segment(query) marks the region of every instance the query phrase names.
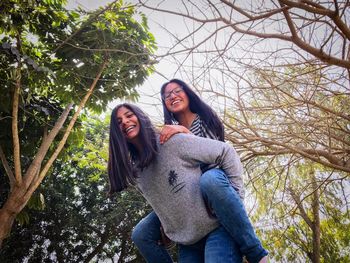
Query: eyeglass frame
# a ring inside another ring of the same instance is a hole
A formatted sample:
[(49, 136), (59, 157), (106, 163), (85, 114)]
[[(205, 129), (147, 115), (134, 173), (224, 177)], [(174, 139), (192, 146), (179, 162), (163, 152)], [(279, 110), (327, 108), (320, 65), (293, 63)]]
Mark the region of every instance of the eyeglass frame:
[(183, 88), (184, 87), (179, 86), (179, 87), (173, 89), (172, 91), (168, 92), (166, 96), (164, 95), (166, 94), (165, 91), (162, 97), (163, 100), (166, 101), (170, 99), (171, 98), (171, 94), (174, 94), (176, 97), (181, 91), (185, 92)]

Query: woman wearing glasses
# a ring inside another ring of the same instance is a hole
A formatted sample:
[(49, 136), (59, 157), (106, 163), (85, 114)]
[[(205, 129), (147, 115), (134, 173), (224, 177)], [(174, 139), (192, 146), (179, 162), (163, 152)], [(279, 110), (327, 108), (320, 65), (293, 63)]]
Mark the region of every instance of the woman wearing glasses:
[[(223, 171), (207, 164), (202, 163), (201, 168), (204, 173), (200, 179), (201, 190), (203, 198), (207, 204), (208, 212), (212, 217), (217, 218), (219, 222), (230, 235), (234, 241), (236, 249), (236, 253), (246, 256), (249, 262), (266, 262), (267, 251), (263, 249), (260, 242), (256, 236), (252, 226), (247, 215), (242, 201), (244, 196), (243, 184), (239, 186), (233, 184)], [(160, 135), (160, 143), (163, 144), (176, 133), (191, 133), (196, 136), (208, 138), (216, 140), (224, 141), (224, 129), (222, 123), (214, 111), (195, 94), (187, 84), (177, 79), (173, 79), (162, 85), (161, 92), (165, 125)], [(158, 242), (163, 235), (161, 229), (161, 224), (156, 214), (152, 211), (148, 216), (138, 223), (133, 232), (132, 239), (144, 257), (148, 262), (173, 262), (170, 257), (163, 242)], [(210, 146), (205, 151), (211, 151)]]

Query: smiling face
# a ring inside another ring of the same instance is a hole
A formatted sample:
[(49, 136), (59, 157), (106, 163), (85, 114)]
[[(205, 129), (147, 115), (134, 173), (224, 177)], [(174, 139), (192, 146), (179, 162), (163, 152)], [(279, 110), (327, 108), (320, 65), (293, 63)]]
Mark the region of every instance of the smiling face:
[(166, 108), (171, 112), (175, 114), (182, 113), (189, 111), (190, 111), (189, 106), (189, 99), (182, 87), (179, 84), (172, 82), (168, 84), (167, 85), (164, 90), (163, 98), (165, 102)]
[(140, 130), (140, 124), (138, 119), (134, 112), (127, 108), (128, 107), (121, 106), (117, 111), (117, 120), (120, 128), (127, 141), (134, 144), (138, 141), (137, 140)]

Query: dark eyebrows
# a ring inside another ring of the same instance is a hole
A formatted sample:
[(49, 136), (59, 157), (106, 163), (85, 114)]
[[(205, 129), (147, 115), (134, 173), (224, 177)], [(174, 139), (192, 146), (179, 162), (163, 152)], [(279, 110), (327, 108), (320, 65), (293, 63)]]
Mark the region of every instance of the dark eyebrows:
[[(123, 113), (123, 116), (125, 116), (129, 114), (130, 113), (134, 114), (131, 110), (127, 109), (127, 111)], [(116, 114), (117, 116), (116, 117), (118, 121), (121, 120), (121, 117), (117, 117), (119, 116)]]

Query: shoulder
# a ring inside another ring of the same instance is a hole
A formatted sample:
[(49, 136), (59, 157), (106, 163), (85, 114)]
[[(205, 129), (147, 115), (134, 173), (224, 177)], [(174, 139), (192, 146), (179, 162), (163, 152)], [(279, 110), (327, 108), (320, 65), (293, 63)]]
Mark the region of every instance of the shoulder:
[(193, 135), (194, 134), (177, 133), (178, 134), (174, 134), (164, 145), (175, 145), (187, 143), (193, 141), (191, 140), (196, 140), (197, 136)]
[(197, 146), (202, 146), (213, 147), (221, 145), (226, 145), (226, 143), (219, 141), (203, 137), (192, 135), (194, 134), (188, 134), (180, 133), (172, 136), (164, 145), (168, 144), (170, 148), (171, 147), (178, 147), (183, 145), (190, 146), (194, 145)]

